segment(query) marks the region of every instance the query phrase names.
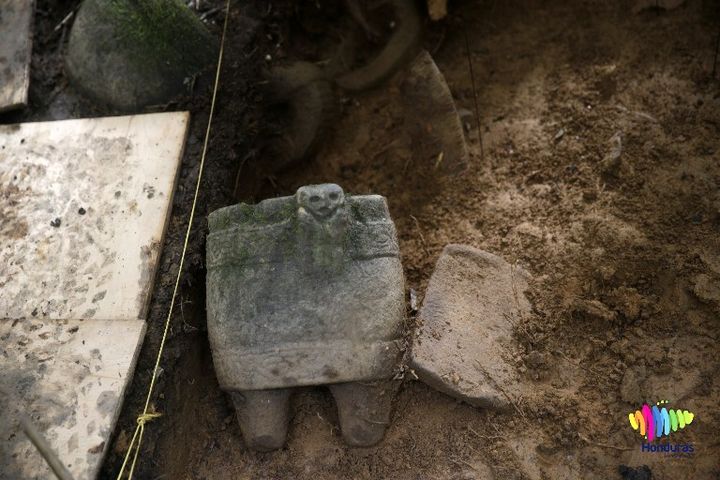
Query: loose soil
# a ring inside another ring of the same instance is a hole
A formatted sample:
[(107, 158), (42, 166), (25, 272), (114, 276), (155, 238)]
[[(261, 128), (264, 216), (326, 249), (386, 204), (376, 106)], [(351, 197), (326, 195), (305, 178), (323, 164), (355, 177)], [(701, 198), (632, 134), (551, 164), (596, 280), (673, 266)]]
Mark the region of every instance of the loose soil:
[[(262, 69), (279, 60), (321, 59), (317, 38), (331, 34), (341, 7), (321, 9), (233, 4), (215, 121), (181, 292), (175, 311), (152, 406), (164, 416), (148, 425), (136, 478), (201, 479), (621, 479), (620, 467), (648, 465), (655, 479), (719, 478), (720, 443), (713, 427), (720, 424), (720, 321), (720, 75), (713, 71), (713, 56), (720, 23), (718, 9), (711, 1), (689, 0), (677, 10), (631, 12), (633, 2), (489, 1), (452, 3), (448, 19), (425, 27), (424, 43), (444, 75), (459, 108), (465, 109), (471, 165), (461, 175), (446, 171), (433, 150), (417, 151), (403, 106), (403, 71), (378, 89), (337, 99), (340, 115), (315, 157), (277, 174), (263, 152), (273, 127), (266, 119), (259, 84)], [(466, 243), (494, 253), (531, 271), (532, 314), (516, 325), (516, 337), (524, 353), (511, 361), (526, 380), (528, 395), (509, 413), (476, 409), (437, 392), (406, 375), (385, 440), (374, 448), (352, 449), (342, 444), (332, 398), (325, 389), (301, 389), (294, 399), (287, 448), (262, 455), (245, 449), (229, 398), (217, 386), (205, 330), (203, 252), (207, 213), (226, 204), (292, 194), (299, 185), (334, 181), (353, 193), (377, 193), (386, 196), (398, 229), (408, 288), (421, 297), (440, 251), (448, 243)], [(207, 120), (211, 74), (200, 76), (192, 94), (160, 109), (191, 109), (193, 120), (151, 309), (148, 333), (101, 478), (115, 478), (145, 396), (178, 264)], [(30, 109), (0, 118), (1, 122), (101, 115), (68, 87), (60, 65), (64, 34), (53, 29), (76, 3), (38, 0)], [(627, 415), (643, 403), (664, 400), (696, 414), (693, 424), (669, 437), (670, 443), (693, 443), (695, 452), (690, 458), (640, 452), (641, 437), (627, 425)], [(474, 68), (484, 149), (480, 148), (465, 44), (466, 31)], [(210, 16), (209, 27), (219, 37), (222, 12)]]

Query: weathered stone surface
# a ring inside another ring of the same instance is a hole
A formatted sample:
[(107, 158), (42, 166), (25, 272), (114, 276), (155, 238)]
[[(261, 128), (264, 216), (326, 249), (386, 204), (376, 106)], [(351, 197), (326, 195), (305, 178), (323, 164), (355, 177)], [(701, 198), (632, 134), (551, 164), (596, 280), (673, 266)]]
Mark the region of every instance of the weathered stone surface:
[(0, 259), (0, 286), (0, 318), (17, 319), (27, 318), (123, 320), (145, 318), (163, 238), (169, 215), (188, 122), (187, 112), (32, 123), (0, 126)]
[(340, 425), (343, 438), (349, 446), (366, 447), (374, 445), (380, 442), (390, 421), (392, 401), (399, 386), (399, 381), (391, 380), (385, 380), (376, 382), (352, 382), (329, 385), (330, 390), (334, 397), (337, 406)]
[(289, 401), (293, 389), (274, 389), (264, 390), (236, 392), (229, 392), (236, 410), (238, 420), (247, 448), (259, 451), (269, 451), (281, 448), (285, 443), (288, 429), (289, 413)]
[(31, 46), (32, 42), (31, 27), (35, 0), (0, 0), (0, 112), (24, 106), (27, 102), (30, 77)]
[(410, 66), (410, 70), (403, 84), (403, 101), (409, 128), (415, 141), (412, 148), (417, 156), (427, 155), (427, 152), (432, 152), (432, 158), (419, 158), (424, 161), (432, 162), (432, 167), (442, 172), (455, 173), (463, 171), (467, 168), (469, 155), (462, 125), (454, 100), (445, 79), (429, 53), (423, 49)]
[(421, 380), (434, 388), (479, 407), (503, 408), (513, 403), (519, 391), (518, 376), (510, 360), (516, 355), (516, 347), (513, 341), (513, 324), (530, 312), (530, 305), (523, 292), (527, 289), (529, 275), (521, 269), (512, 266), (497, 256), (469, 246), (452, 244), (445, 247), (431, 278), (419, 316), (420, 326), (412, 347), (410, 365)]
[[(276, 397), (272, 390), (305, 385), (332, 384), (386, 379), (392, 376), (401, 348), (399, 339), (405, 313), (404, 282), (396, 234), (383, 197), (375, 195), (346, 196), (338, 185), (325, 184), (301, 187), (294, 196), (266, 200), (256, 205), (241, 204), (221, 209), (210, 214), (207, 253), (207, 295), (208, 329), (215, 367), (221, 387), (230, 392), (241, 392), (263, 390), (267, 392), (251, 393), (252, 398)], [(269, 444), (277, 447), (278, 428), (269, 421), (252, 426), (239, 410), (239, 419), (250, 448), (267, 449)], [(372, 397), (387, 389), (368, 392), (351, 407), (345, 399), (338, 401), (343, 426), (356, 431), (352, 409), (369, 409), (385, 419), (384, 401)], [(385, 423), (369, 432), (348, 433), (359, 444), (379, 441), (385, 429)], [(344, 389), (338, 386), (337, 395), (343, 396)]]
[[(0, 289), (0, 390), (8, 392), (6, 402), (29, 416), (76, 479), (93, 479), (102, 464), (145, 331), (145, 318), (170, 209), (188, 121), (187, 112), (47, 122), (0, 126)], [(16, 414), (0, 406), (0, 478), (54, 479), (36, 450), (17, 429)]]
[(384, 199), (379, 196), (346, 196), (336, 184), (301, 187), (295, 196), (266, 200), (255, 206), (240, 204), (213, 212), (209, 217), (210, 232), (207, 249), (208, 285), (207, 301), (209, 334), (220, 385), (229, 390), (248, 390), (322, 384), (381, 378), (391, 373), (398, 353), (397, 339), (404, 316), (404, 282), (395, 230)]
[(124, 111), (136, 111), (145, 106), (165, 103), (185, 89), (191, 78), (216, 60), (216, 42), (202, 24), (187, 7), (176, 0), (85, 0), (76, 17), (71, 31), (66, 58), (66, 69), (69, 77), (77, 88), (96, 101)]
[(39, 453), (18, 426), (18, 414), (28, 416), (48, 442), (55, 453), (76, 479), (95, 479), (110, 442), (110, 436), (119, 415), (126, 388), (133, 372), (136, 359), (145, 331), (145, 322), (140, 320), (114, 321), (90, 320), (49, 320), (28, 319), (20, 321), (0, 320), (0, 444), (0, 479), (48, 479), (55, 478)]

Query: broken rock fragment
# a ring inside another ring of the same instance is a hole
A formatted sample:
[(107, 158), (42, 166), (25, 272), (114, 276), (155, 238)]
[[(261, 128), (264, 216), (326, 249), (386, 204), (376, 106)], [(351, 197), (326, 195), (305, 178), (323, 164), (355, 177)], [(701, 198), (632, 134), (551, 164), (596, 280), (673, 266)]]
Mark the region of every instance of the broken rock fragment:
[(530, 305), (524, 293), (528, 286), (529, 274), (495, 255), (469, 246), (452, 244), (446, 246), (437, 263), (431, 278), (419, 316), (420, 326), (413, 344), (410, 363), (419, 379), (436, 389), (475, 406), (484, 407), (506, 408), (516, 402), (520, 391), (518, 375), (511, 360), (516, 356), (518, 348), (513, 339), (513, 325), (530, 312)]
[(420, 158), (427, 157), (428, 153), (432, 155), (433, 168), (449, 173), (459, 173), (467, 168), (469, 155), (462, 124), (451, 92), (444, 77), (428, 52), (423, 50), (415, 59), (411, 65), (409, 73), (403, 84), (403, 99), (404, 107), (409, 124), (409, 131), (413, 139), (414, 154)]
[(213, 38), (202, 23), (183, 3), (172, 0), (117, 0), (113, 1), (85, 0), (78, 11), (70, 35), (65, 59), (66, 73), (76, 88), (95, 101), (121, 111), (136, 111), (150, 105), (164, 104), (187, 89), (197, 75), (216, 58), (217, 47)]

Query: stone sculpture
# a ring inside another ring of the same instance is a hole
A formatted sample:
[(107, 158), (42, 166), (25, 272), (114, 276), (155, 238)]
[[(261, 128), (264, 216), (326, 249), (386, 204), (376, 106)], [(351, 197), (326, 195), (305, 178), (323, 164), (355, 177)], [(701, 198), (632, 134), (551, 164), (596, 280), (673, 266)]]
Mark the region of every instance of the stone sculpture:
[(208, 331), (219, 384), (232, 398), (247, 447), (261, 451), (281, 448), (287, 435), (290, 393), (293, 387), (328, 384), (337, 404), (342, 435), (348, 445), (369, 446), (381, 441), (389, 421), (390, 409), (397, 384), (392, 378), (401, 353), (402, 326), (405, 316), (404, 281), (395, 229), (384, 198), (377, 195), (350, 196), (334, 183), (301, 187), (294, 196), (264, 200), (256, 205), (239, 204), (217, 210), (210, 215), (207, 251), (207, 295)]

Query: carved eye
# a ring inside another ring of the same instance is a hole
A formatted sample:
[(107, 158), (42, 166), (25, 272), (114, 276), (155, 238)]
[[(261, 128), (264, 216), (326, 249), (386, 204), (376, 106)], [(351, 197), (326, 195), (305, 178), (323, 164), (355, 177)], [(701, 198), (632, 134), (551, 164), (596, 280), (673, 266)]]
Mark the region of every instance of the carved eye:
[(310, 197), (310, 202), (312, 203), (316, 203), (320, 201), (321, 200), (319, 196), (315, 195), (314, 195)]
[(334, 201), (339, 199), (339, 194), (336, 192), (332, 192), (331, 194), (330, 192), (329, 198)]

